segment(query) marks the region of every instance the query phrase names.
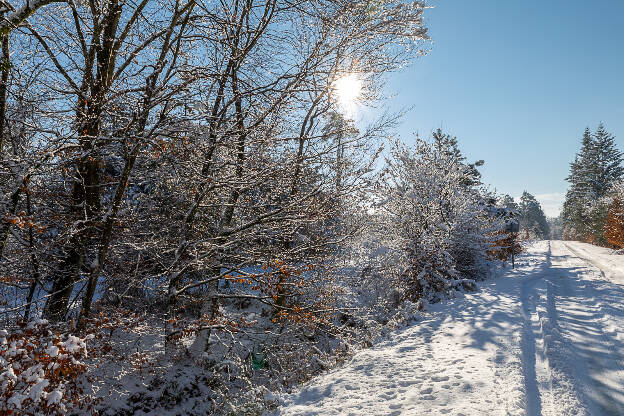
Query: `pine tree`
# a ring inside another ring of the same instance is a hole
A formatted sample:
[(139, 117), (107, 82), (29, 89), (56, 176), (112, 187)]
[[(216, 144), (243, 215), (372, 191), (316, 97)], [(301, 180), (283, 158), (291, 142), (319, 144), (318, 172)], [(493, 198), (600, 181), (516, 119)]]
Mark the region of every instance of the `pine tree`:
[(436, 151), (445, 157), (455, 160), (459, 163), (464, 164), (468, 170), (468, 176), (462, 180), (461, 184), (467, 187), (476, 186), (481, 184), (481, 174), (477, 168), (483, 166), (484, 162), (483, 160), (479, 160), (472, 163), (466, 163), (466, 157), (461, 152), (458, 146), (458, 141), (456, 137), (444, 132), (439, 128), (432, 133), (433, 147)]
[(588, 196), (593, 192), (592, 185), (595, 182), (593, 178), (595, 173), (594, 171), (597, 161), (597, 156), (596, 147), (588, 126), (585, 130), (582, 141), (582, 146), (580, 152), (575, 156), (575, 160), (571, 164), (570, 175), (565, 179), (572, 184), (570, 189), (573, 198), (578, 198)]
[(598, 244), (605, 244), (604, 233), (604, 227), (607, 217), (607, 207), (600, 201), (624, 173), (624, 169), (621, 165), (623, 159), (622, 154), (616, 147), (613, 135), (607, 132), (602, 122), (593, 135), (587, 127), (583, 136), (581, 149), (570, 166), (570, 174), (566, 179), (570, 184), (563, 207), (562, 217), (564, 229), (564, 238), (581, 240)]
[(545, 239), (549, 238), (550, 232), (549, 226), (540, 204), (533, 195), (525, 191), (524, 191), (520, 199), (520, 203), (518, 207), (519, 211), (519, 220), (521, 228), (522, 229), (526, 230), (531, 237), (536, 237), (541, 239)]
[(614, 136), (606, 131), (603, 124), (601, 123), (593, 136), (596, 150), (597, 167), (596, 167), (594, 188), (598, 197), (604, 196), (612, 186), (624, 173), (624, 169), (621, 164), (623, 160), (622, 152), (617, 149), (615, 143)]
[(507, 210), (514, 211), (519, 211), (519, 207), (518, 205), (510, 195), (504, 195), (501, 199), (500, 205), (507, 209)]

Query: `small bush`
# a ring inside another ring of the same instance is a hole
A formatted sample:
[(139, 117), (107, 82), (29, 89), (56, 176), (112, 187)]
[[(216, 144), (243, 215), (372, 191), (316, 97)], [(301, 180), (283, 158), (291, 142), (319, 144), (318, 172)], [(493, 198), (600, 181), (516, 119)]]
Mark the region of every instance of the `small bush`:
[(9, 333), (5, 330), (0, 330), (0, 415), (62, 415), (73, 410), (80, 410), (82, 414), (94, 413), (93, 408), (94, 402), (85, 395), (78, 378), (87, 371), (87, 365), (81, 361), (87, 357), (86, 339), (69, 334), (60, 335), (44, 320), (36, 320), (27, 324), (22, 323), (18, 329)]

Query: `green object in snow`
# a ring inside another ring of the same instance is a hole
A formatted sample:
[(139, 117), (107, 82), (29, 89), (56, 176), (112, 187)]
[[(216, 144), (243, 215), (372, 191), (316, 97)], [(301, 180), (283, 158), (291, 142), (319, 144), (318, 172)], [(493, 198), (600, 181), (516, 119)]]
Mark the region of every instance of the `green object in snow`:
[(254, 370), (264, 369), (266, 365), (265, 356), (263, 353), (259, 352), (260, 353), (252, 352), (251, 356), (252, 358), (252, 366)]

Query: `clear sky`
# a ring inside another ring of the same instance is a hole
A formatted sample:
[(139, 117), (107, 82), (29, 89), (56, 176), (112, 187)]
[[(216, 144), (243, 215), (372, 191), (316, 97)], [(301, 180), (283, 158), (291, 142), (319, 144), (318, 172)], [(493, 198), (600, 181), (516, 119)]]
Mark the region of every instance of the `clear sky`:
[(538, 197), (548, 217), (557, 215), (568, 183), (564, 181), (586, 125), (594, 130), (601, 121), (616, 138), (619, 148), (624, 149), (624, 0), (598, 0), (588, 1), (566, 0), (429, 0), (428, 4), (435, 8), (426, 10), (426, 22), (433, 42), (429, 55), (417, 59), (412, 66), (401, 73), (392, 75), (388, 83), (389, 92), (396, 94), (392, 107), (413, 107), (398, 131), (408, 143), (415, 132), (425, 136), (438, 127), (458, 137), (462, 149), (469, 159), (484, 159), (486, 163), (482, 170), (484, 181), (500, 192), (518, 197), (525, 189)]

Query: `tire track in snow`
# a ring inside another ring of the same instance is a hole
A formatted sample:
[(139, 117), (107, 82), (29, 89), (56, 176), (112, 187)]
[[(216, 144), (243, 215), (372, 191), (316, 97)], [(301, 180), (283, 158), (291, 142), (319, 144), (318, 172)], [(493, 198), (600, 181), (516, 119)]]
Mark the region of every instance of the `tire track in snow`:
[(527, 415), (577, 416), (590, 414), (584, 404), (577, 384), (578, 374), (573, 365), (576, 354), (570, 341), (566, 339), (559, 324), (561, 311), (557, 299), (562, 296), (558, 289), (566, 277), (552, 265), (552, 253), (549, 241), (544, 260), (529, 278), (521, 284), (521, 302), (524, 319), (523, 328), (522, 357), (525, 381)]
[[(537, 343), (532, 316), (534, 315), (536, 306), (532, 295), (535, 290), (535, 286), (542, 281), (543, 275), (539, 273), (522, 283), (521, 290), (521, 301), (523, 320), (523, 328), (521, 344), (522, 362), (525, 390), (527, 416), (541, 416), (542, 412), (542, 397), (538, 384), (537, 370), (538, 364), (536, 344)], [(550, 242), (546, 255), (546, 262), (542, 269), (549, 268), (550, 259)]]
[[(577, 368), (581, 369), (580, 374), (586, 381), (586, 395), (590, 402), (592, 414), (608, 416), (624, 416), (624, 405), (622, 398), (621, 390), (624, 385), (624, 367), (621, 356), (616, 355), (619, 349), (614, 340), (607, 336), (602, 319), (607, 317), (601, 302), (597, 299), (589, 297), (585, 292), (583, 297), (575, 296), (575, 299), (593, 300), (593, 303), (585, 302), (581, 305), (579, 301), (569, 300), (576, 304), (576, 309), (585, 312), (577, 315), (575, 319), (583, 322), (582, 329), (592, 329), (595, 334), (592, 338), (593, 350), (584, 353), (573, 343), (571, 348), (575, 348), (575, 355), (579, 357), (586, 356), (584, 362), (577, 363)], [(588, 265), (590, 270), (594, 268), (599, 270), (602, 279), (608, 282), (608, 277), (613, 274), (608, 270), (604, 270), (602, 264), (587, 258), (580, 252), (572, 248), (565, 242), (561, 245), (576, 258)], [(569, 331), (576, 334), (574, 338), (579, 339), (584, 338), (578, 331), (570, 327)], [(585, 285), (593, 285), (593, 281), (587, 281)], [(616, 384), (619, 388), (614, 388), (608, 384)], [(583, 286), (584, 291), (587, 292), (587, 286)], [(602, 377), (595, 377), (598, 373)], [(618, 389), (620, 393), (618, 399)]]
[(560, 325), (560, 315), (566, 315), (560, 306), (569, 296), (568, 276), (563, 274), (557, 268), (553, 267), (551, 247), (549, 243), (548, 257), (544, 275), (545, 287), (545, 294), (544, 305), (540, 305), (537, 315), (539, 329), (541, 336), (541, 354), (546, 369), (542, 386), (547, 385), (547, 403), (544, 407), (543, 414), (556, 415), (572, 415), (576, 416), (592, 414), (583, 403), (585, 402), (582, 390), (575, 381), (579, 378), (580, 373), (574, 364), (577, 353), (573, 345)]

